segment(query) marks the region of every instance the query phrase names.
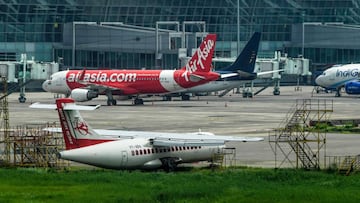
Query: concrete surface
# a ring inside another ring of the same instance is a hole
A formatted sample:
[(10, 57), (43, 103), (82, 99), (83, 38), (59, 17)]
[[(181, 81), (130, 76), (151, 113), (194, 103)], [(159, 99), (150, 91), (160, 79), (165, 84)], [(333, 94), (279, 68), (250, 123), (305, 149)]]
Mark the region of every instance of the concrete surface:
[[(248, 166), (275, 167), (275, 156), (268, 143), (268, 132), (277, 127), (285, 118), (286, 114), (295, 103), (296, 99), (326, 99), (333, 102), (334, 111), (331, 115), (330, 119), (337, 119), (350, 118), (359, 119), (359, 97), (345, 95), (340, 98), (335, 98), (333, 94), (320, 94), (312, 96), (312, 87), (301, 87), (301, 91), (295, 91), (295, 87), (281, 87), (281, 96), (272, 96), (272, 87), (266, 90), (253, 98), (244, 98), (238, 94), (229, 93), (221, 98), (214, 96), (192, 97), (190, 101), (182, 101), (178, 98), (174, 98), (173, 101), (161, 101), (161, 97), (146, 98), (144, 106), (132, 106), (130, 100), (124, 101), (118, 101), (118, 106), (106, 106), (106, 96), (101, 96), (92, 101), (81, 103), (87, 105), (103, 104), (101, 108), (95, 111), (82, 111), (83, 116), (93, 128), (152, 131), (169, 132), (194, 132), (198, 130), (212, 132), (218, 135), (251, 136), (265, 137), (265, 142), (249, 143), (229, 143), (229, 147), (236, 147), (236, 157), (238, 164)], [(40, 93), (26, 93), (27, 103), (18, 103), (19, 94), (15, 93), (9, 96), (10, 123), (11, 127), (27, 124), (43, 124), (47, 122), (58, 121), (57, 111), (32, 109), (27, 107), (33, 102), (54, 103), (54, 94), (42, 92)], [(356, 134), (347, 135), (327, 134), (326, 155), (353, 155), (360, 154), (360, 135)]]

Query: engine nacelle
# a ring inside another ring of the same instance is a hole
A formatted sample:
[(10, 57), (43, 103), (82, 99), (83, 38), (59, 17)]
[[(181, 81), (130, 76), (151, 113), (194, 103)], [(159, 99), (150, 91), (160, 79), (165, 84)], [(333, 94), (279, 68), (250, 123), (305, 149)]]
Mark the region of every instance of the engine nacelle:
[(78, 88), (73, 90), (72, 89), (70, 97), (74, 99), (75, 101), (80, 102), (88, 101), (94, 98), (98, 97), (98, 92), (93, 90), (83, 89)]
[(345, 90), (347, 94), (360, 94), (360, 82), (358, 81), (353, 80), (355, 81), (350, 81), (345, 84)]

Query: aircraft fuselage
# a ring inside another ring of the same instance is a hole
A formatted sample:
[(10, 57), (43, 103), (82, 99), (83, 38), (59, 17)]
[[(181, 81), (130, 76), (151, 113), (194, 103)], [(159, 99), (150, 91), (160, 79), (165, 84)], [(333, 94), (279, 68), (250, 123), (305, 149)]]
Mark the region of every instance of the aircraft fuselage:
[(110, 169), (155, 169), (160, 168), (164, 165), (163, 161), (166, 161), (172, 158), (180, 163), (188, 163), (200, 161), (211, 161), (213, 158), (215, 153), (220, 153), (221, 149), (225, 147), (224, 145), (218, 146), (194, 146), (192, 147), (188, 146), (156, 147), (152, 146), (149, 140), (137, 138), (138, 139), (128, 139), (111, 141), (85, 147), (68, 150), (60, 152), (60, 158), (77, 162)]

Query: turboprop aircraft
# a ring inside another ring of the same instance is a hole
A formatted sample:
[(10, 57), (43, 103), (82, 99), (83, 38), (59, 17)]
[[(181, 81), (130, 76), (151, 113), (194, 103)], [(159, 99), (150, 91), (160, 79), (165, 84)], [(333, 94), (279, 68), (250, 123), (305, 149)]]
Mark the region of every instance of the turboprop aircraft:
[(68, 95), (77, 101), (87, 101), (97, 97), (102, 94), (106, 95), (108, 99), (107, 102), (108, 105), (116, 105), (116, 100), (124, 96), (135, 96), (134, 105), (143, 104), (143, 101), (139, 95), (146, 95), (163, 94), (173, 92), (180, 92), (192, 87), (216, 80), (221, 77), (229, 77), (235, 74), (223, 75), (211, 71), (211, 65), (215, 47), (216, 34), (208, 34), (187, 64), (179, 70), (84, 70), (71, 70), (61, 71), (53, 74), (50, 79), (45, 81), (42, 86), (45, 91), (55, 93)]
[(203, 161), (211, 161), (216, 154), (221, 154), (226, 142), (233, 141), (243, 142), (258, 141), (262, 141), (264, 138), (254, 137), (218, 136), (211, 133), (200, 132), (194, 133), (167, 133), (130, 131), (102, 130), (94, 130), (80, 115), (79, 110), (92, 110), (96, 109), (101, 105), (95, 106), (84, 106), (76, 105), (74, 100), (70, 98), (62, 98), (56, 100), (56, 104), (46, 104), (34, 103), (29, 107), (34, 108), (57, 109), (59, 117), (66, 148), (66, 150), (59, 153), (60, 158), (77, 162), (110, 169), (155, 169), (162, 168), (168, 171), (174, 170), (179, 163), (189, 163)]
[(342, 88), (345, 88), (345, 92), (348, 94), (360, 94), (360, 85), (359, 78), (360, 64), (347, 64), (345, 65), (339, 65), (331, 66), (333, 67), (327, 69), (320, 75), (315, 79), (316, 84), (328, 90), (335, 90), (336, 92), (335, 96), (340, 98), (341, 94), (340, 92)]

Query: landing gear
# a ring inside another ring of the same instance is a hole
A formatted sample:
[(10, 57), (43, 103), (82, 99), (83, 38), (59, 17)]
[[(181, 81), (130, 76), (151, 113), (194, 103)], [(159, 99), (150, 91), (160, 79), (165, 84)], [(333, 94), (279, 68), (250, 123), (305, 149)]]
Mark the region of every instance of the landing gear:
[(114, 99), (108, 99), (107, 102), (108, 107), (109, 106), (114, 105), (114, 107), (117, 103), (118, 102)]
[(20, 103), (25, 103), (26, 101), (26, 97), (22, 95), (18, 98), (18, 99)]
[(163, 101), (171, 101), (172, 97), (171, 99), (171, 96), (166, 95), (164, 96), (163, 97)]
[(182, 94), (181, 97), (182, 101), (189, 101), (190, 99), (190, 95), (184, 94)]
[(143, 105), (143, 99), (139, 98), (135, 98), (134, 101), (134, 105)]
[(276, 87), (275, 86), (273, 93), (273, 95), (278, 96), (276, 95), (280, 95), (280, 88)]
[(106, 95), (108, 99), (107, 100), (107, 105), (109, 106), (114, 105), (114, 107), (117, 103), (117, 102), (113, 97), (112, 92), (110, 90), (106, 90)]
[(335, 97), (341, 97), (341, 92), (340, 94), (341, 88), (337, 88), (336, 90)]
[(175, 170), (179, 161), (178, 158), (165, 158), (161, 160), (162, 164), (163, 167), (166, 172), (176, 171)]

